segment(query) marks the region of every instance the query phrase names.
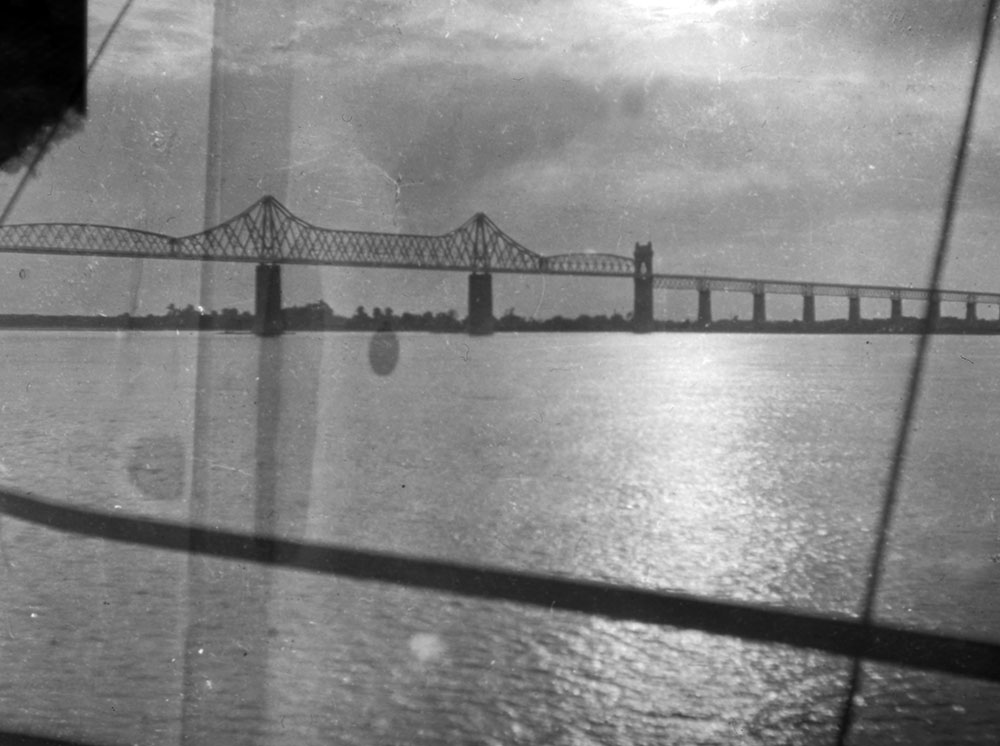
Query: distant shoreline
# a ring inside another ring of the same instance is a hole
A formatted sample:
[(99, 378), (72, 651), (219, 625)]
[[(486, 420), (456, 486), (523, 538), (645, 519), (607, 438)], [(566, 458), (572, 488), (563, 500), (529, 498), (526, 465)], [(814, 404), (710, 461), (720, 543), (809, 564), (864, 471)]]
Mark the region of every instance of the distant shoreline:
[[(67, 331), (213, 331), (249, 334), (253, 329), (253, 318), (248, 312), (238, 314), (171, 314), (163, 316), (96, 316), (17, 314), (0, 315), (0, 330)], [(899, 319), (826, 320), (808, 323), (797, 320), (760, 321), (722, 320), (706, 324), (688, 321), (656, 321), (646, 333), (831, 334), (920, 334), (924, 321), (913, 316)], [(320, 316), (296, 313), (294, 309), (286, 309), (286, 331), (366, 332), (379, 331), (421, 331), (433, 333), (467, 333), (466, 323), (453, 312), (417, 315), (412, 314), (342, 317), (332, 315)], [(633, 332), (630, 320), (620, 316), (583, 316), (572, 319), (557, 316), (549, 319), (526, 319), (508, 314), (494, 321), (494, 333), (571, 332)], [(934, 334), (1000, 335), (1000, 320), (967, 320), (944, 316), (936, 321), (933, 330)]]

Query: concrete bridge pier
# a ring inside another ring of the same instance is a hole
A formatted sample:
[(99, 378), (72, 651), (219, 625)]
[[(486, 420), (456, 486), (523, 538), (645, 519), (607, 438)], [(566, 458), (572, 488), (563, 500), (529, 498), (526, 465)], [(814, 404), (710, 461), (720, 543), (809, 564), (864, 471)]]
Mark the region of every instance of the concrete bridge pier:
[(804, 323), (810, 324), (815, 323), (816, 318), (815, 313), (815, 295), (803, 295), (803, 306), (802, 319)]
[(855, 295), (848, 297), (848, 322), (859, 322), (861, 318), (860, 305), (860, 297)]
[(902, 317), (902, 298), (891, 298), (891, 303), (890, 320), (900, 320)]
[(763, 290), (755, 290), (753, 293), (753, 315), (752, 317), (753, 323), (762, 323), (766, 322), (766, 297)]
[(966, 306), (966, 313), (965, 320), (968, 322), (973, 322), (977, 320), (977, 310), (975, 301), (967, 301)]
[(651, 332), (653, 326), (654, 310), (653, 306), (652, 243), (642, 244), (636, 243), (634, 250), (634, 305), (632, 321), (633, 331), (637, 333)]
[(473, 273), (469, 275), (468, 288), (468, 334), (473, 335), (489, 335), (493, 333), (494, 329), (492, 282), (492, 275), (488, 273)]
[(936, 297), (933, 297), (928, 300), (927, 315), (931, 320), (936, 321), (940, 319), (940, 299)]
[(704, 325), (711, 324), (712, 320), (711, 297), (711, 291), (708, 289), (698, 289), (698, 323)]
[(282, 334), (285, 328), (283, 311), (281, 305), (281, 264), (257, 264), (255, 275), (255, 315), (253, 331), (260, 336), (273, 336)]

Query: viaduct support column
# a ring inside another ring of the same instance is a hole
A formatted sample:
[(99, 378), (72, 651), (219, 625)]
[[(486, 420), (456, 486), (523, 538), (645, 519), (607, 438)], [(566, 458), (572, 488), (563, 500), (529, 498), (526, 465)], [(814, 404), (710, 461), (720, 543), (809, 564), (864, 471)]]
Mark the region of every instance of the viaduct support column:
[(891, 311), (890, 316), (891, 320), (900, 320), (902, 317), (902, 298), (891, 298)]
[(940, 299), (936, 297), (933, 297), (928, 300), (927, 314), (931, 320), (936, 321), (940, 318)]
[(632, 322), (634, 332), (639, 333), (650, 332), (653, 327), (653, 291), (652, 262), (653, 252), (651, 243), (643, 244), (636, 243), (634, 251), (634, 264), (635, 268), (634, 281), (634, 306)]
[(966, 313), (965, 320), (968, 322), (973, 322), (977, 320), (977, 316), (976, 301), (968, 301), (966, 304)]
[(857, 296), (849, 296), (848, 299), (849, 303), (848, 314), (848, 321), (852, 323), (859, 322), (861, 318), (860, 307), (860, 298)]
[(254, 333), (260, 336), (273, 336), (282, 334), (284, 330), (284, 317), (281, 305), (281, 264), (257, 264), (255, 278), (255, 308)]
[(766, 322), (766, 297), (764, 292), (762, 289), (753, 291), (753, 323), (762, 323)]
[(699, 289), (698, 294), (698, 323), (704, 325), (711, 324), (712, 320), (711, 297), (711, 291), (708, 289)]
[(810, 324), (815, 323), (815, 296), (811, 295), (803, 295), (803, 308), (802, 319), (804, 323)]
[(492, 335), (494, 325), (492, 287), (492, 275), (488, 273), (473, 273), (469, 275), (468, 294), (468, 334), (473, 335)]

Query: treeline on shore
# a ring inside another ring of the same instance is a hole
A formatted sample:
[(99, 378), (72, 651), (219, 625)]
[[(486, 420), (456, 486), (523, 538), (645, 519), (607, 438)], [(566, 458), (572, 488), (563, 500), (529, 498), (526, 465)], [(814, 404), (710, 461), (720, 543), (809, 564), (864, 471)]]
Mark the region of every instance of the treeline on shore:
[[(254, 325), (254, 314), (229, 307), (220, 311), (202, 312), (191, 304), (182, 309), (171, 305), (163, 315), (136, 316), (125, 314), (110, 316), (42, 315), (38, 314), (0, 315), (0, 328), (38, 328), (166, 330), (196, 330), (251, 331)], [(374, 307), (370, 313), (360, 305), (351, 316), (338, 315), (324, 300), (282, 309), (285, 328), (290, 331), (376, 331), (389, 329), (399, 331), (464, 332), (467, 328), (467, 319), (460, 317), (456, 311), (395, 314), (394, 309)], [(494, 331), (631, 331), (631, 319), (616, 313), (611, 316), (580, 316), (574, 319), (558, 316), (548, 319), (524, 319), (510, 310), (494, 322)]]
[[(233, 308), (225, 308), (220, 311), (202, 311), (190, 304), (184, 308), (178, 308), (171, 304), (164, 315), (147, 314), (143, 316), (122, 314), (116, 316), (46, 315), (36, 314), (0, 315), (0, 327), (13, 328), (65, 328), (98, 329), (251, 331), (254, 325), (254, 313)], [(466, 324), (453, 309), (447, 312), (395, 315), (391, 308), (384, 309), (375, 308), (370, 316), (364, 307), (359, 307), (351, 317), (336, 314), (323, 300), (302, 306), (293, 306), (282, 309), (286, 329), (294, 331), (362, 331), (383, 329), (463, 332)]]
[[(254, 325), (254, 314), (233, 308), (204, 312), (191, 305), (179, 309), (171, 303), (165, 314), (137, 316), (126, 314), (107, 316), (20, 314), (0, 315), (0, 328), (143, 330), (208, 330), (250, 332)], [(467, 331), (467, 320), (459, 317), (456, 311), (395, 314), (391, 308), (373, 308), (370, 314), (362, 305), (350, 316), (337, 315), (328, 304), (321, 300), (301, 306), (294, 306), (283, 309), (285, 328), (290, 331), (421, 331), (445, 333), (458, 333)], [(735, 319), (723, 319), (709, 323), (655, 320), (647, 331), (750, 333), (813, 333), (916, 334), (922, 330), (922, 319), (904, 317), (899, 319), (863, 319), (856, 321), (835, 319), (806, 323), (798, 320), (757, 322)], [(632, 314), (582, 315), (572, 318), (557, 316), (545, 319), (523, 318), (510, 309), (494, 321), (493, 329), (497, 332), (633, 331)], [(1000, 333), (1000, 320), (968, 320), (944, 316), (934, 323), (935, 333), (986, 334)]]

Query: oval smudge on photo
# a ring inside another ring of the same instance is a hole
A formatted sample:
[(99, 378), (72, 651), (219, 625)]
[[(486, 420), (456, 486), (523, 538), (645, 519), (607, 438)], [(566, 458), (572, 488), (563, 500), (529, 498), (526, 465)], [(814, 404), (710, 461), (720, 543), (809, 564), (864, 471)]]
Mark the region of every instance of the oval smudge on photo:
[(370, 366), (375, 373), (381, 376), (390, 375), (394, 370), (399, 360), (399, 342), (397, 336), (387, 325), (375, 332), (370, 341), (368, 353)]
[(129, 477), (145, 498), (162, 501), (175, 501), (182, 498), (185, 472), (185, 447), (180, 438), (172, 435), (153, 435), (139, 438), (132, 446), (130, 456), (126, 467)]

